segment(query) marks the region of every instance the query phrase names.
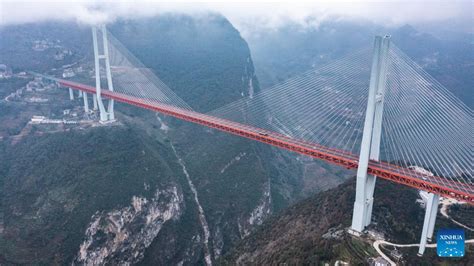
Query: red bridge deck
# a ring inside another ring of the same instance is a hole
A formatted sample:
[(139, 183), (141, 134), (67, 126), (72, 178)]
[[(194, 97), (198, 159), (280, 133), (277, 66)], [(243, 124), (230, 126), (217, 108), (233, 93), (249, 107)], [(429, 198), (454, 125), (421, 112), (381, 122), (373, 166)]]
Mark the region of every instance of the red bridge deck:
[[(300, 140), (294, 139), (278, 133), (257, 128), (215, 117), (175, 107), (157, 102), (135, 97), (120, 93), (103, 90), (102, 96), (121, 102), (162, 113), (170, 116), (243, 137), (261, 142), (309, 156), (348, 168), (352, 168), (356, 169), (358, 166), (358, 156), (342, 150), (334, 149)], [(391, 181), (451, 198), (467, 202), (474, 205), (474, 186), (470, 184), (461, 183), (453, 181), (440, 177), (423, 175), (410, 169), (403, 168), (396, 165), (383, 162), (369, 161), (368, 173)], [(54, 79), (61, 85), (93, 94), (96, 92), (95, 88), (87, 85), (60, 79)]]

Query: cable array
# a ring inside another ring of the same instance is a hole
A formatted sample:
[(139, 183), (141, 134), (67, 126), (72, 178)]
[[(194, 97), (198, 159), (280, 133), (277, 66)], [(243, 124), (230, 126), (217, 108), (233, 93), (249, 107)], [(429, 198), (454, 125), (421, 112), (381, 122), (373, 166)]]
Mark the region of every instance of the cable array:
[(459, 189), (472, 193), (473, 175), (472, 167), (473, 157), (472, 151), (473, 139), (473, 111), (425, 71), (398, 48), (393, 44), (389, 54), (390, 62), (384, 104), (382, 143), (382, 160), (394, 162), (402, 166), (423, 171), (419, 166), (437, 176), (444, 178), (439, 181), (445, 184), (455, 180)]
[(162, 103), (183, 109), (192, 110), (192, 108), (178, 96), (149, 69), (144, 66), (128, 49), (109, 32), (107, 33), (109, 56), (111, 67), (114, 90), (121, 93), (144, 99), (145, 101)]
[[(382, 127), (381, 160), (402, 166), (402, 171), (410, 172), (415, 170), (428, 177), (432, 175), (442, 177), (430, 181), (446, 186), (473, 193), (472, 161), (473, 119), (473, 111), (450, 92), (393, 44), (389, 53)], [(312, 69), (272, 87), (264, 89), (251, 97), (246, 97), (210, 112), (210, 115), (257, 127), (267, 131), (280, 133), (292, 138), (346, 151), (358, 155), (360, 151), (368, 92), (372, 51), (367, 49), (359, 51), (318, 69)]]
[(250, 97), (244, 98), (210, 112), (210, 115), (250, 125), (270, 131), (274, 131), (289, 137), (357, 153), (360, 146), (359, 142), (361, 138), (370, 74), (371, 53), (370, 49), (364, 49), (317, 69), (312, 69), (272, 87), (264, 89)]
[[(473, 111), (456, 97), (393, 44), (389, 51), (383, 116), (380, 161), (399, 165), (403, 167), (401, 171), (418, 171), (427, 177), (431, 175), (438, 177), (429, 181), (473, 194)], [(274, 86), (221, 107), (206, 114), (216, 117), (255, 127), (262, 130), (262, 134), (281, 134), (294, 139), (345, 151), (358, 156), (360, 150), (368, 93), (372, 56), (372, 49), (363, 49), (316, 69), (311, 69)], [(161, 103), (185, 110), (192, 111), (191, 107), (180, 98), (149, 69), (136, 58), (109, 32), (108, 36), (108, 48), (115, 91), (142, 99), (153, 104)]]

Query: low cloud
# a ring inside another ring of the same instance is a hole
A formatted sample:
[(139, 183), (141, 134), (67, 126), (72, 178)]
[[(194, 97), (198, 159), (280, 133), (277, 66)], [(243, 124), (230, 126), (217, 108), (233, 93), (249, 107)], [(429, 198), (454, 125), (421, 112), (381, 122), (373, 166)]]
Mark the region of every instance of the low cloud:
[(190, 3), (178, 1), (170, 2), (155, 2), (147, 0), (125, 1), (121, 0), (112, 2), (106, 1), (83, 0), (75, 1), (53, 1), (49, 0), (25, 1), (0, 0), (0, 25), (6, 25), (26, 23), (49, 20), (74, 20), (81, 24), (90, 24), (110, 22), (120, 17), (129, 18), (144, 16), (153, 16), (161, 13), (174, 12), (193, 14), (211, 11), (221, 13), (228, 18), (239, 28), (256, 27), (265, 27), (274, 28), (291, 21), (308, 26), (316, 26), (327, 17), (337, 17), (361, 19), (387, 25), (426, 23), (449, 20), (460, 20), (471, 21), (472, 4), (470, 0), (437, 1), (427, 0), (369, 1), (353, 1), (349, 2), (336, 0), (330, 1), (290, 1), (253, 3), (244, 1), (220, 3), (197, 1)]

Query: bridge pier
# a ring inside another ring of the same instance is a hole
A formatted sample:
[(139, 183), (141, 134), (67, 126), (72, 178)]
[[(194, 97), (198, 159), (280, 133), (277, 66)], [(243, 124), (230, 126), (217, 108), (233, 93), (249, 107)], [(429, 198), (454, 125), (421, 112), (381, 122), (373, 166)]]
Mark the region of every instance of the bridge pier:
[[(108, 106), (106, 110), (101, 95), (101, 86), (100, 63), (103, 59), (105, 63), (105, 69), (107, 81), (107, 86), (109, 91), (114, 91), (110, 67), (109, 54), (108, 48), (107, 31), (104, 24), (99, 27), (93, 26), (92, 28), (93, 46), (94, 50), (95, 68), (95, 73), (96, 93), (93, 100), (94, 104), (94, 109), (99, 109), (100, 121), (103, 122), (112, 121), (115, 119), (114, 112), (114, 100), (110, 99), (108, 102)], [(99, 50), (100, 48), (98, 44), (98, 31), (100, 31), (102, 38), (102, 55)]]
[(426, 247), (427, 241), (431, 241), (433, 236), (435, 223), (438, 209), (439, 201), (440, 196), (432, 193), (428, 193), (428, 197), (426, 201), (425, 208), (425, 214), (423, 226), (418, 254), (418, 256), (422, 256), (424, 253)]
[(73, 89), (69, 87), (69, 97), (72, 102), (74, 99), (74, 94)]
[(93, 96), (93, 110), (98, 110), (97, 97), (94, 93)]
[(428, 232), (427, 238), (428, 242), (432, 242), (433, 238), (435, 224), (438, 210), (440, 196), (436, 194), (432, 194), (434, 195), (433, 202), (432, 211), (430, 214), (430, 219), (429, 223)]
[(84, 92), (81, 94), (83, 95), (84, 111), (87, 113), (89, 113), (89, 106), (87, 94), (88, 93)]
[(356, 194), (352, 219), (351, 232), (357, 234), (362, 234), (366, 227), (371, 221), (373, 205), (373, 197), (376, 180), (376, 177), (367, 174), (369, 159), (379, 161), (382, 122), (384, 95), (386, 84), (386, 76), (389, 47), (390, 45), (390, 36), (381, 37), (376, 35), (374, 42), (374, 51), (371, 72), (368, 100), (362, 141), (357, 172), (356, 189)]

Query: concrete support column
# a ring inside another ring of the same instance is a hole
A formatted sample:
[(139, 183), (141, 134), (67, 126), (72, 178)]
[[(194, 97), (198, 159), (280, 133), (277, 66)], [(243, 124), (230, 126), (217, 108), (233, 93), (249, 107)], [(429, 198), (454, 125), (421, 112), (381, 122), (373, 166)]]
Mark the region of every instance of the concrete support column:
[[(385, 93), (388, 62), (388, 56), (390, 45), (390, 36), (386, 36), (382, 39), (380, 60), (376, 94), (375, 95), (375, 103), (374, 118), (372, 136), (369, 159), (378, 161), (380, 157), (380, 147), (382, 131), (382, 124), (384, 100)], [(368, 226), (371, 222), (374, 198), (373, 198), (376, 181), (376, 176), (369, 175), (366, 180), (367, 184), (366, 199), (367, 205), (367, 209), (365, 221), (365, 226)]]
[(99, 109), (100, 121), (104, 122), (107, 121), (108, 116), (105, 109), (101, 96), (101, 91), (100, 70), (100, 60), (98, 43), (97, 38), (97, 29), (94, 25), (92, 28), (93, 44), (94, 53), (95, 69), (96, 92), (97, 104)]
[(434, 196), (434, 200), (432, 209), (432, 213), (431, 213), (429, 225), (427, 239), (430, 242), (432, 242), (434, 231), (435, 224), (436, 220), (437, 213), (439, 205), (439, 200), (440, 196), (436, 194)]
[(93, 110), (98, 110), (97, 97), (94, 93), (93, 96)]
[(359, 165), (357, 170), (356, 193), (352, 221), (351, 231), (358, 233), (362, 233), (366, 226), (370, 224), (373, 205), (373, 195), (376, 181), (376, 177), (367, 175), (369, 160), (379, 160), (379, 156), (381, 136), (381, 132), (383, 109), (383, 104), (386, 81), (386, 73), (390, 40), (389, 36), (382, 37), (377, 35), (374, 42), (374, 52), (372, 64), (369, 91), (363, 135), (359, 160)]
[(423, 226), (418, 254), (418, 256), (422, 256), (425, 250), (428, 238), (431, 238), (433, 233), (438, 209), (439, 199), (439, 195), (434, 194), (429, 192), (425, 207), (425, 214)]
[(87, 114), (89, 111), (89, 106), (87, 94), (88, 93), (84, 92), (82, 93), (83, 97), (84, 106), (84, 110)]
[(69, 88), (69, 97), (72, 102), (74, 100), (74, 96), (73, 89), (71, 88)]
[[(107, 31), (104, 24), (99, 28), (93, 25), (92, 29), (93, 45), (94, 50), (95, 68), (96, 94), (94, 100), (94, 106), (95, 110), (98, 106), (100, 117), (101, 122), (111, 121), (115, 119), (114, 112), (114, 101), (111, 99), (109, 99), (107, 109), (105, 108), (101, 94), (101, 82), (100, 65), (101, 60), (104, 60), (105, 64), (105, 69), (107, 80), (107, 84), (108, 90), (113, 91), (113, 87), (111, 71), (110, 67), (109, 54), (107, 35)], [(99, 30), (102, 36), (102, 54), (99, 52), (100, 48), (98, 42), (98, 32)]]
[[(102, 30), (103, 46), (105, 65), (105, 66), (107, 81), (108, 90), (110, 91), (114, 91), (111, 72), (109, 57), (109, 52), (107, 35), (107, 31), (105, 25), (102, 25), (101, 30)], [(107, 111), (108, 115), (108, 120), (115, 120), (114, 111), (114, 101), (113, 99), (109, 99)]]

